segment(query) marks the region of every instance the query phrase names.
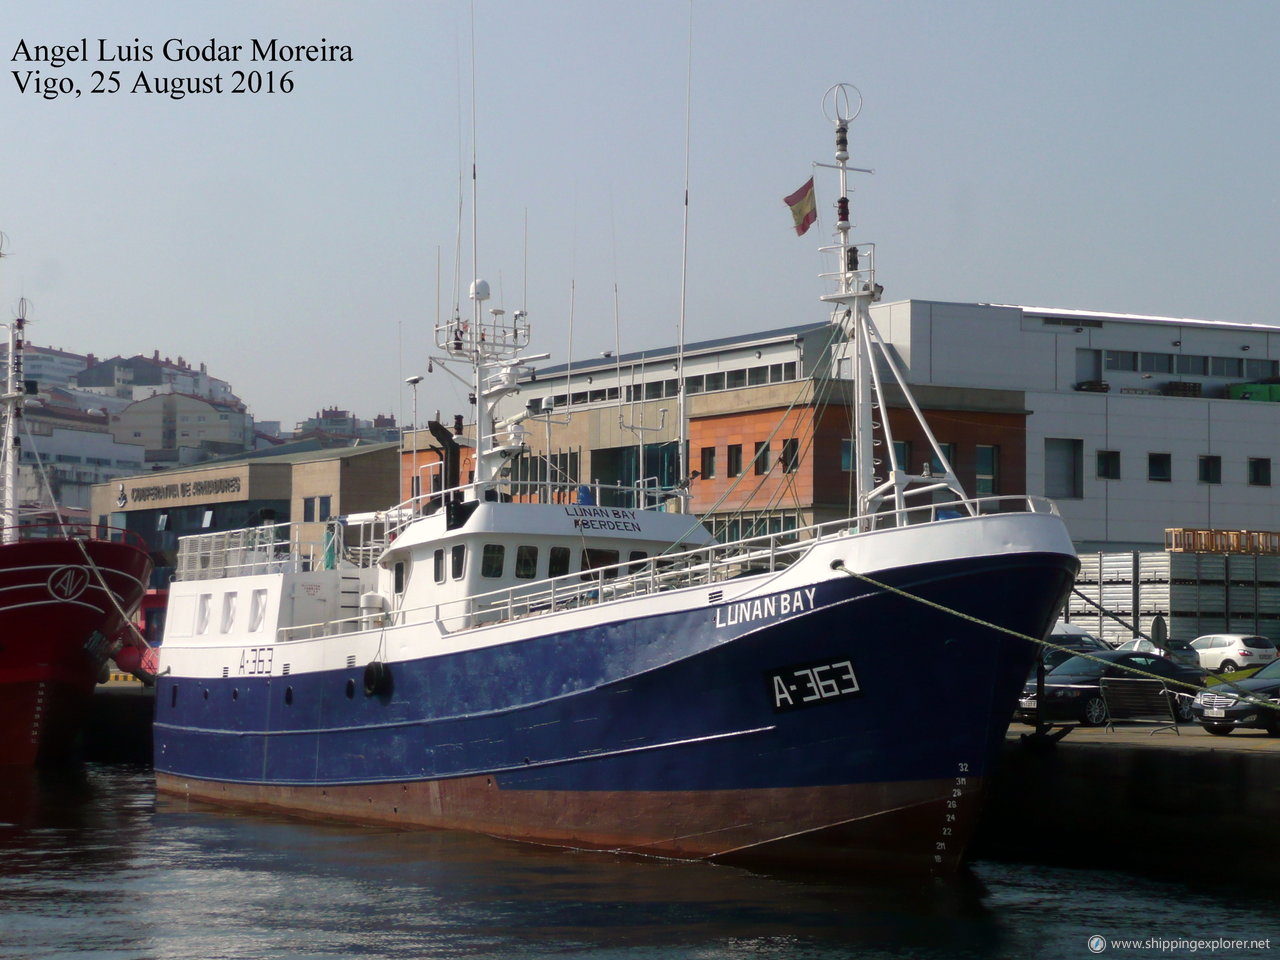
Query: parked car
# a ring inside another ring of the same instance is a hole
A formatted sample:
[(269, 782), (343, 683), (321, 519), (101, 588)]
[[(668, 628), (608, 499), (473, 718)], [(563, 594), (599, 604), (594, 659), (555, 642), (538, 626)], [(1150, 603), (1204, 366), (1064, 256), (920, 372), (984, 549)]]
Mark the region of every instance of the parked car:
[(1199, 668), (1202, 664), (1196, 651), (1188, 641), (1179, 639), (1166, 638), (1161, 645), (1147, 639), (1139, 638), (1117, 645), (1115, 649), (1129, 651), (1155, 653), (1191, 669)]
[[(1097, 638), (1081, 627), (1059, 620), (1056, 624), (1046, 640), (1054, 646), (1068, 649), (1041, 648), (1042, 658), (1047, 672), (1058, 666), (1077, 652), (1093, 653), (1112, 649), (1108, 644)], [(1034, 666), (1031, 677), (1034, 677)]]
[(1212, 735), (1226, 735), (1238, 728), (1265, 729), (1271, 736), (1280, 736), (1280, 660), (1274, 660), (1251, 677), (1233, 682), (1221, 684), (1196, 696), (1192, 706), (1194, 718)]
[[(1205, 676), (1199, 667), (1192, 669), (1153, 653), (1115, 650), (1092, 652), (1089, 658), (1076, 656), (1066, 660), (1045, 676), (1044, 705), (1037, 716), (1037, 686), (1034, 678), (1028, 681), (1016, 713), (1016, 719), (1028, 724), (1074, 722), (1087, 726), (1101, 725), (1107, 718), (1106, 706), (1101, 694), (1100, 681), (1103, 677), (1140, 677), (1133, 670), (1188, 684), (1201, 685)], [(1193, 719), (1191, 691), (1174, 687), (1171, 696), (1176, 715), (1182, 723)]]
[(1213, 673), (1230, 673), (1245, 668), (1267, 664), (1277, 659), (1277, 649), (1272, 640), (1262, 636), (1238, 634), (1215, 634), (1198, 637), (1190, 644), (1198, 656), (1200, 665), (1206, 670)]

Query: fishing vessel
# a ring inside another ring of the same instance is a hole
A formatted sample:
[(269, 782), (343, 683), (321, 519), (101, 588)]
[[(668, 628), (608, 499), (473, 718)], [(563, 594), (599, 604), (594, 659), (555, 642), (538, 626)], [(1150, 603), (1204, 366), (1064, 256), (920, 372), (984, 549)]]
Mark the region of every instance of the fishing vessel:
[[(188, 798), (373, 823), (460, 829), (546, 844), (725, 862), (933, 871), (950, 871), (961, 861), (982, 793), (1033, 658), (1071, 586), (1078, 562), (1055, 506), (1032, 496), (968, 499), (914, 403), (941, 469), (913, 476), (896, 460), (887, 420), (873, 413), (890, 375), (905, 392), (906, 380), (871, 321), (870, 304), (880, 297), (872, 245), (851, 242), (847, 200), (850, 87), (831, 90), (841, 194), (827, 303), (855, 358), (858, 507), (850, 519), (721, 544), (684, 508), (687, 483), (666, 491), (514, 480), (508, 465), (522, 452), (522, 422), (494, 415), (530, 362), (528, 315), (484, 312), (487, 284), (472, 283), (473, 317), (436, 325), (437, 358), (469, 366), (477, 420), (469, 442), (433, 423), (444, 456), (442, 489), (376, 513), (317, 524), (281, 524), (183, 539), (171, 594), (157, 690), (154, 761), (159, 791)], [(458, 463), (464, 453), (474, 460), (474, 475), (460, 483)]]
[(73, 754), (83, 718), (107, 659), (124, 645), (144, 645), (129, 625), (145, 593), (153, 565), (143, 543), (123, 532), (64, 522), (23, 523), (19, 503), (19, 463), (22, 446), (22, 410), (28, 397), (23, 376), (25, 309), (9, 325), (7, 374), (0, 406), (4, 422), (0, 467), (3, 478), (3, 504), (0, 525), (0, 765), (28, 765), (64, 759)]

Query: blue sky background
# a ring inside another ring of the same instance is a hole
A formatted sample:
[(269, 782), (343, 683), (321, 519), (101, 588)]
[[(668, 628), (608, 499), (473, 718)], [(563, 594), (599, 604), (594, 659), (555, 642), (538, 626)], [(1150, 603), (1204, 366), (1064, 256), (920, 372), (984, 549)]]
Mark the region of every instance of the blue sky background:
[[(820, 227), (797, 239), (781, 200), (832, 155), (831, 128), (820, 113), (822, 92), (840, 80), (860, 87), (866, 104), (851, 132), (853, 163), (877, 169), (853, 184), (857, 236), (876, 242), (885, 297), (1012, 303), (1263, 323), (1280, 321), (1272, 288), (1280, 246), (1280, 72), (1275, 67), (1280, 5), (1262, 0), (1078, 2), (728, 2), (724, 0), (476, 0), (474, 7), (480, 274), (492, 283), (495, 305), (530, 310), (535, 350), (565, 359), (572, 288), (575, 357), (614, 347), (616, 283), (623, 350), (674, 343), (679, 311), (687, 65), (693, 55), (687, 334), (691, 341), (821, 319), (818, 245), (829, 238), (835, 183), (819, 176)], [(289, 0), (205, 4), (1, 2), (0, 221), (11, 257), (0, 264), (0, 311), (11, 316), (18, 295), (30, 299), (34, 342), (105, 356), (154, 351), (200, 363), (231, 383), (258, 418), (294, 422), (332, 404), (364, 416), (408, 411), (407, 375), (423, 372), (437, 310), (449, 313), (471, 279), (470, 194), (465, 201), (460, 285), (454, 283), (460, 180), (471, 156), (471, 8), (468, 2)], [(153, 77), (198, 76), (293, 67), (291, 94), (162, 96), (128, 93), (140, 69)], [(12, 59), (18, 44), (74, 43), (151, 44), (157, 58), (142, 64), (29, 64)], [(354, 63), (248, 63), (249, 39), (318, 44), (321, 38), (353, 47)], [(166, 39), (247, 45), (240, 64), (166, 63), (159, 49)], [(438, 372), (420, 386), (421, 411), (466, 412), (465, 392)], [(18, 91), (12, 70), (73, 79), (85, 94), (51, 100)], [(123, 91), (90, 95), (93, 69), (120, 69)]]

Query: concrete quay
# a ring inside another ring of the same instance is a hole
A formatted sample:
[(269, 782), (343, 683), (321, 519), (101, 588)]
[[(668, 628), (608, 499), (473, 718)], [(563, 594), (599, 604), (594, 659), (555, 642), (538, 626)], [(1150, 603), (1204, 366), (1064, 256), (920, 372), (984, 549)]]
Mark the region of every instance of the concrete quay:
[(1009, 728), (999, 771), (989, 780), (987, 801), (972, 852), (978, 858), (1040, 862), (1147, 873), (1190, 873), (1255, 877), (1280, 890), (1280, 740), (1261, 731), (1237, 731), (1226, 737), (1211, 736), (1197, 724), (1181, 724), (1177, 733), (1142, 724), (1117, 724), (1114, 729), (1076, 727), (1057, 743), (1045, 744), (1023, 738), (1034, 729), (1016, 722)]

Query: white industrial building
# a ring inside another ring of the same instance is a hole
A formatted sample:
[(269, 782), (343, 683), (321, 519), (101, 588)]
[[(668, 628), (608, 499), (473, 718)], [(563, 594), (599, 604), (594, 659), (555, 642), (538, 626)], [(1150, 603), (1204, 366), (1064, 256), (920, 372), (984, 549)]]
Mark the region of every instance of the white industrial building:
[(1014, 306), (912, 300), (878, 305), (873, 310), (916, 383), (950, 387), (981, 387), (1023, 391), (1026, 404), (1026, 489), (1054, 497), (1081, 549), (1141, 548), (1162, 545), (1167, 527), (1280, 530), (1280, 503), (1273, 489), (1273, 463), (1280, 453), (1280, 384), (1270, 385), (1280, 371), (1280, 328), (1251, 324)]

